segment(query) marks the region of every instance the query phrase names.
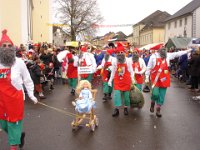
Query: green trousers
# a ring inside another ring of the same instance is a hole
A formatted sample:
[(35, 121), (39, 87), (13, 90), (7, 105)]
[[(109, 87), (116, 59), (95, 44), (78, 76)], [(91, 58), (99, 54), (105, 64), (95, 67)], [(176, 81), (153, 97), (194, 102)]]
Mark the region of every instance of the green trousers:
[(73, 88), (74, 90), (76, 88), (78, 80), (77, 78), (68, 78), (68, 82), (69, 86)]
[(9, 145), (17, 145), (21, 144), (21, 136), (23, 124), (23, 121), (19, 121), (15, 123), (12, 123), (4, 120), (0, 120), (0, 124), (2, 128), (8, 135), (8, 139)]
[(117, 107), (122, 106), (122, 97), (124, 100), (124, 106), (130, 106), (130, 91), (126, 91), (114, 90), (114, 106)]
[(108, 86), (108, 82), (103, 82), (103, 93), (106, 94), (112, 93), (113, 89), (113, 85), (112, 87)]
[(166, 93), (167, 89), (168, 88), (164, 88), (154, 87), (152, 93), (151, 100), (155, 102), (157, 103), (155, 104), (161, 105), (165, 104), (164, 103)]
[(142, 91), (142, 84), (135, 84), (136, 87), (141, 91)]
[(93, 75), (94, 74), (89, 74), (87, 78), (81, 78), (81, 80), (87, 80), (91, 83)]

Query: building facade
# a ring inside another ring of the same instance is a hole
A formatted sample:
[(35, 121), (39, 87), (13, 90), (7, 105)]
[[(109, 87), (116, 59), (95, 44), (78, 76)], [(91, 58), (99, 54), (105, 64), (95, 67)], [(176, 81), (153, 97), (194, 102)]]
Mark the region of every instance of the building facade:
[(200, 1), (198, 0), (194, 0), (188, 4), (173, 15), (166, 20), (165, 29), (165, 42), (167, 42), (169, 38), (178, 37), (186, 37), (190, 38), (195, 37), (200, 37)]
[(53, 45), (58, 46), (64, 46), (67, 44), (65, 43), (71, 41), (71, 38), (68, 36), (67, 35), (60, 27), (53, 27)]
[(159, 10), (158, 10), (153, 13), (145, 18), (141, 21), (134, 25), (133, 26), (133, 45), (136, 47), (141, 47), (149, 44), (156, 43), (162, 43), (164, 42), (165, 32), (165, 25), (163, 21), (171, 15), (166, 12), (163, 12)]
[(16, 45), (18, 45), (22, 43), (25, 44), (29, 42), (29, 41), (38, 42), (48, 42), (52, 43), (52, 26), (48, 26), (48, 24), (52, 21), (51, 18), (51, 9), (52, 5), (51, 0), (0, 0), (0, 30), (1, 32), (4, 28), (8, 30), (8, 34), (15, 44)]

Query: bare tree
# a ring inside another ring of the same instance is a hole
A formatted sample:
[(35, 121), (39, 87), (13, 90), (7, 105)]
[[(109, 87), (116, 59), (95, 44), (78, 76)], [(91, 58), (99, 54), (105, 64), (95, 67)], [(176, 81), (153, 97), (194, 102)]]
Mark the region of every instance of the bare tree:
[(57, 1), (59, 4), (58, 12), (60, 17), (60, 21), (65, 25), (63, 28), (63, 30), (72, 38), (70, 39), (74, 41), (76, 40), (76, 36), (80, 34), (88, 36), (90, 36), (94, 35), (97, 30), (94, 25), (100, 23), (103, 19), (99, 11), (98, 10), (97, 4), (97, 0), (57, 0)]

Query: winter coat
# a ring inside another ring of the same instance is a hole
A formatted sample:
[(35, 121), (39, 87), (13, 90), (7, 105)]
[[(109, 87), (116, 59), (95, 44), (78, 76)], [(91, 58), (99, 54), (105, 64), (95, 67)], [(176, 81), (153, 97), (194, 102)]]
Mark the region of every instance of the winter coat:
[(190, 70), (189, 68), (189, 74), (192, 76), (196, 76), (196, 77), (200, 76), (200, 66), (199, 68), (200, 64), (200, 55), (195, 54), (193, 55), (192, 56), (189, 62), (189, 66)]
[(188, 58), (187, 54), (182, 55), (179, 59), (178, 64), (179, 65), (181, 70), (186, 70), (188, 67)]
[(51, 62), (52, 62), (52, 54), (48, 53), (49, 54), (42, 54), (40, 57), (40, 58), (43, 62), (46, 66), (47, 65)]
[(44, 76), (43, 75), (40, 69), (39, 65), (36, 64), (30, 67), (30, 74), (32, 79), (35, 85), (36, 84), (40, 84), (40, 77)]

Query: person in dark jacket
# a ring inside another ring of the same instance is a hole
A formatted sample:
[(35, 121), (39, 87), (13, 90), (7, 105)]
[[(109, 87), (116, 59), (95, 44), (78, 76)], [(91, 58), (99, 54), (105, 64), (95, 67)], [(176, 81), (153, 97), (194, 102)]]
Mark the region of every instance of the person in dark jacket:
[(199, 92), (197, 91), (199, 91), (198, 86), (199, 82), (200, 68), (199, 69), (200, 63), (200, 55), (199, 51), (195, 51), (197, 52), (194, 52), (194, 55), (193, 53), (189, 62), (190, 70), (190, 72), (189, 72), (191, 76), (191, 88), (189, 88), (193, 91)]
[(53, 51), (52, 61), (54, 65), (55, 78), (57, 78), (61, 76), (61, 72), (60, 67), (61, 69), (61, 64), (58, 60), (57, 57), (57, 53), (58, 55), (57, 51)]
[(40, 60), (39, 58), (35, 58), (35, 64), (29, 67), (30, 74), (34, 84), (35, 90), (35, 91), (39, 93), (39, 97), (42, 99), (45, 99), (46, 98), (43, 93), (42, 86), (40, 82), (40, 78), (45, 76), (42, 74), (41, 68), (42, 69), (40, 65)]
[(52, 50), (53, 49), (49, 49), (47, 50), (41, 50), (43, 51), (40, 57), (40, 59), (47, 67), (49, 63), (52, 62), (52, 52), (51, 54)]
[(180, 80), (185, 82), (187, 80), (187, 76), (188, 62), (188, 58), (187, 54), (185, 54), (181, 56), (178, 61), (179, 69), (177, 70), (178, 76)]

